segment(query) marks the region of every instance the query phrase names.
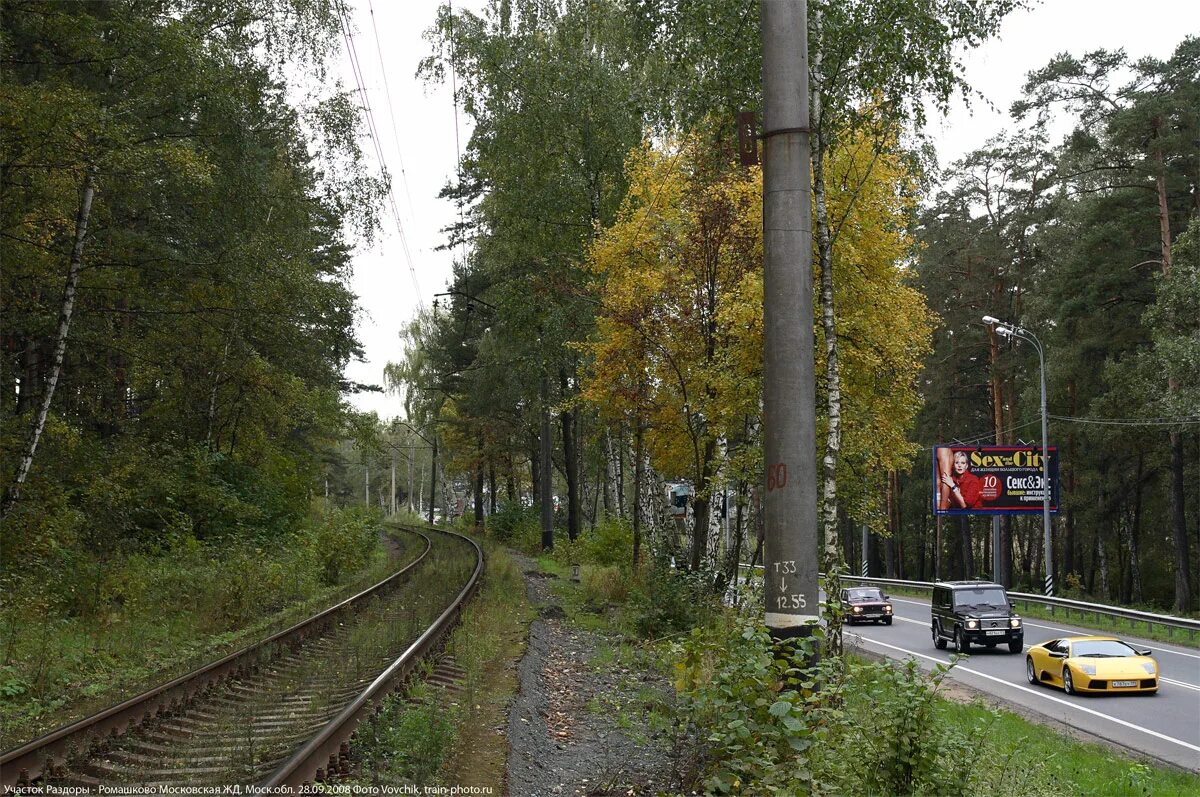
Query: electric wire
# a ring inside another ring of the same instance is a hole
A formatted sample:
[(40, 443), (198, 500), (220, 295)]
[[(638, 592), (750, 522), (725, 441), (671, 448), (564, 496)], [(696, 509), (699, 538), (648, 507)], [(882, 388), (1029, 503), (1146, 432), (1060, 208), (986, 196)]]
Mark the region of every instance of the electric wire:
[(392, 189), (390, 173), (382, 149), (381, 138), (366, 88), (366, 82), (355, 44), (348, 11), (342, 2), (338, 8), (353, 72), (363, 105), (368, 126), (368, 136), (371, 140), (387, 183), (389, 205), (400, 236), (402, 247), (419, 300), (423, 310), (423, 300), (413, 265), (411, 255)]
[[(454, 116), (456, 155), (456, 169), (460, 190), (462, 183), (462, 166), (459, 123), (459, 111), (457, 99), (456, 52), (454, 29), (454, 12), (452, 0), (448, 1), (451, 56), (450, 62), (452, 86), (452, 97)], [(463, 200), (461, 196), (457, 200), (459, 219), (460, 253), (465, 266), (465, 226), (463, 210)]]
[(403, 159), (394, 112), (394, 104), (391, 99), (390, 88), (384, 63), (379, 35), (371, 0), (368, 0), (368, 5), (385, 92), (396, 151), (406, 197), (410, 208), (410, 219), (415, 219), (415, 211), (412, 200)]
[[(1200, 416), (1183, 416), (1171, 418), (1087, 418), (1047, 414), (1047, 418), (1064, 422), (1098, 425), (1125, 426), (1167, 426), (1200, 425)], [(993, 430), (967, 439), (957, 439), (949, 443), (920, 447), (918, 451), (929, 452), (944, 445), (971, 446), (981, 444), (994, 439), (997, 435)], [(1038, 424), (1040, 420), (1034, 420), (1013, 426), (1001, 430), (1001, 435)]]
[(355, 44), (348, 10), (343, 2), (339, 0), (337, 7), (340, 23), (352, 72), (363, 107), (367, 125), (367, 134), (372, 143), (386, 183), (388, 204), (399, 235), (402, 247), (420, 310), (425, 311), (423, 296), (395, 198), (386, 159), (382, 150), (381, 139), (367, 92), (366, 83)]
[[(922, 447), (917, 451), (927, 452), (931, 452), (937, 448), (947, 445), (970, 446), (986, 443), (984, 442), (995, 439), (997, 435), (995, 431), (988, 432), (966, 439), (957, 439), (950, 443)], [(1002, 429), (1000, 434), (1002, 435), (1038, 424), (1038, 419), (1021, 424), (1015, 425)]]
[(1195, 425), (1200, 424), (1200, 416), (1191, 416), (1148, 418), (1088, 418), (1054, 415), (1049, 413), (1048, 417), (1059, 421), (1099, 425), (1124, 426), (1162, 426)]

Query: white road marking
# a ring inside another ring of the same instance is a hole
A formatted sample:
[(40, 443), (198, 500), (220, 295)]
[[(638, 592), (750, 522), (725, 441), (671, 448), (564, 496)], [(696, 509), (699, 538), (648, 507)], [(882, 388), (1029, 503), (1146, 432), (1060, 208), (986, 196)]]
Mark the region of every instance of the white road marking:
[(1200, 691), (1200, 686), (1159, 676), (1160, 681), (1190, 689), (1196, 691)]
[[(1200, 747), (1184, 741), (1074, 703), (1055, 696), (1043, 693), (1022, 685), (1016, 684), (959, 664), (953, 668), (1030, 694), (1109, 721), (1200, 753)], [(940, 663), (946, 663), (943, 659), (903, 648), (862, 636), (863, 641)]]
[[(1067, 628), (1043, 625), (1037, 623), (1025, 622), (1025, 626), (1042, 628), (1060, 633), (1066, 633), (1077, 634), (1085, 629), (1080, 629), (1074, 630)], [(1159, 650), (1174, 655), (1184, 656), (1195, 659), (1200, 659), (1200, 655), (1182, 652), (1174, 648), (1169, 648), (1159, 647)], [(1119, 632), (1112, 632), (1111, 636), (1121, 637), (1123, 635)], [(1105, 632), (1093, 631), (1095, 635), (1106, 635)], [(1153, 643), (1154, 639), (1145, 641)]]
[[(1086, 629), (1073, 629), (1030, 622), (1022, 618), (1025, 627), (1035, 627), (1053, 631), (1057, 633), (1070, 634), (1078, 634)], [(1196, 659), (1200, 659), (1200, 655), (1180, 651), (1174, 648), (1159, 647), (1159, 649), (1167, 653)], [(924, 602), (895, 598), (889, 598), (894, 603), (904, 603), (929, 608), (929, 604)], [(1121, 636), (1120, 632), (1114, 632), (1112, 636)], [(1103, 632), (1093, 631), (1097, 634), (1103, 635)]]
[(888, 599), (894, 603), (906, 603), (914, 605), (917, 605), (928, 608), (930, 605), (929, 603), (917, 601), (902, 599), (892, 597)]
[[(1159, 681), (1168, 683), (1196, 691), (1200, 691), (1200, 686), (1160, 676)], [(895, 615), (895, 619), (925, 627), (927, 624), (924, 622)], [(1027, 650), (1032, 646), (1028, 645), (1024, 645), (1022, 650)]]

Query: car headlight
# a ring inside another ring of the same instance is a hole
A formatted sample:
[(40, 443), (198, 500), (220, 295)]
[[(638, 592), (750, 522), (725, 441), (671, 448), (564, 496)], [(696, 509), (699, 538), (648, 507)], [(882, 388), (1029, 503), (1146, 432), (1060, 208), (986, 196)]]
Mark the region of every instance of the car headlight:
[(857, 613), (861, 613), (863, 611), (862, 607), (856, 606), (854, 607), (853, 608), (853, 612), (857, 614)]
[(975, 629), (978, 625), (978, 621), (972, 619), (967, 621), (966, 626), (969, 629)]
[(1096, 666), (1093, 664), (1081, 664), (1083, 665), (1078, 665), (1082, 671), (1091, 676), (1096, 676)]
[(889, 604), (890, 605), (885, 605), (884, 608), (885, 613), (890, 613), (893, 611), (893, 607)]
[(1010, 628), (1017, 628), (1021, 627), (1021, 619), (1018, 617), (1010, 618)]
[(1143, 662), (1142, 665), (1144, 669), (1148, 674), (1152, 676), (1156, 675), (1156, 668), (1154, 664), (1147, 662)]

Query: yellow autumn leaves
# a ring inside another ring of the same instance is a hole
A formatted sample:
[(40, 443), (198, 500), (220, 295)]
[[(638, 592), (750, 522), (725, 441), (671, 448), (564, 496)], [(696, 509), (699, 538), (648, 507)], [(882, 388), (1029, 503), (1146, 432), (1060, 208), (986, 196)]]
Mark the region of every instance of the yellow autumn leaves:
[[(762, 183), (758, 168), (743, 169), (720, 157), (702, 133), (659, 146), (647, 143), (631, 154), (626, 166), (630, 187), (615, 224), (597, 234), (587, 264), (597, 277), (600, 303), (595, 334), (586, 346), (594, 358), (582, 394), (607, 420), (643, 426), (652, 463), (662, 474), (699, 477), (707, 444), (717, 440), (734, 452), (752, 441), (760, 413), (762, 366)], [(843, 363), (844, 462), (855, 469), (904, 467), (913, 452), (904, 437), (919, 406), (917, 379), (934, 320), (919, 292), (909, 284), (904, 266), (914, 245), (907, 231), (913, 208), (912, 174), (892, 144), (851, 138), (848, 145), (832, 154), (826, 170), (830, 217), (837, 222), (834, 250), (835, 302)], [(818, 357), (824, 351), (818, 323)], [(756, 473), (756, 460), (741, 463)]]

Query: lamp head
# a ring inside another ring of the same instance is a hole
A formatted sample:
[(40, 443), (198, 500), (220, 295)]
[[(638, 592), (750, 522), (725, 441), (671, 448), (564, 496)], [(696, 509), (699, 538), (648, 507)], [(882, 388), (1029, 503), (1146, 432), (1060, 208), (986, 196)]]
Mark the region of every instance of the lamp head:
[(1006, 326), (996, 326), (996, 332), (1002, 336), (1007, 337), (1012, 336), (1013, 330)]
[(988, 325), (995, 325), (1000, 323), (999, 319), (996, 318), (989, 315), (986, 315), (982, 317), (983, 322)]

